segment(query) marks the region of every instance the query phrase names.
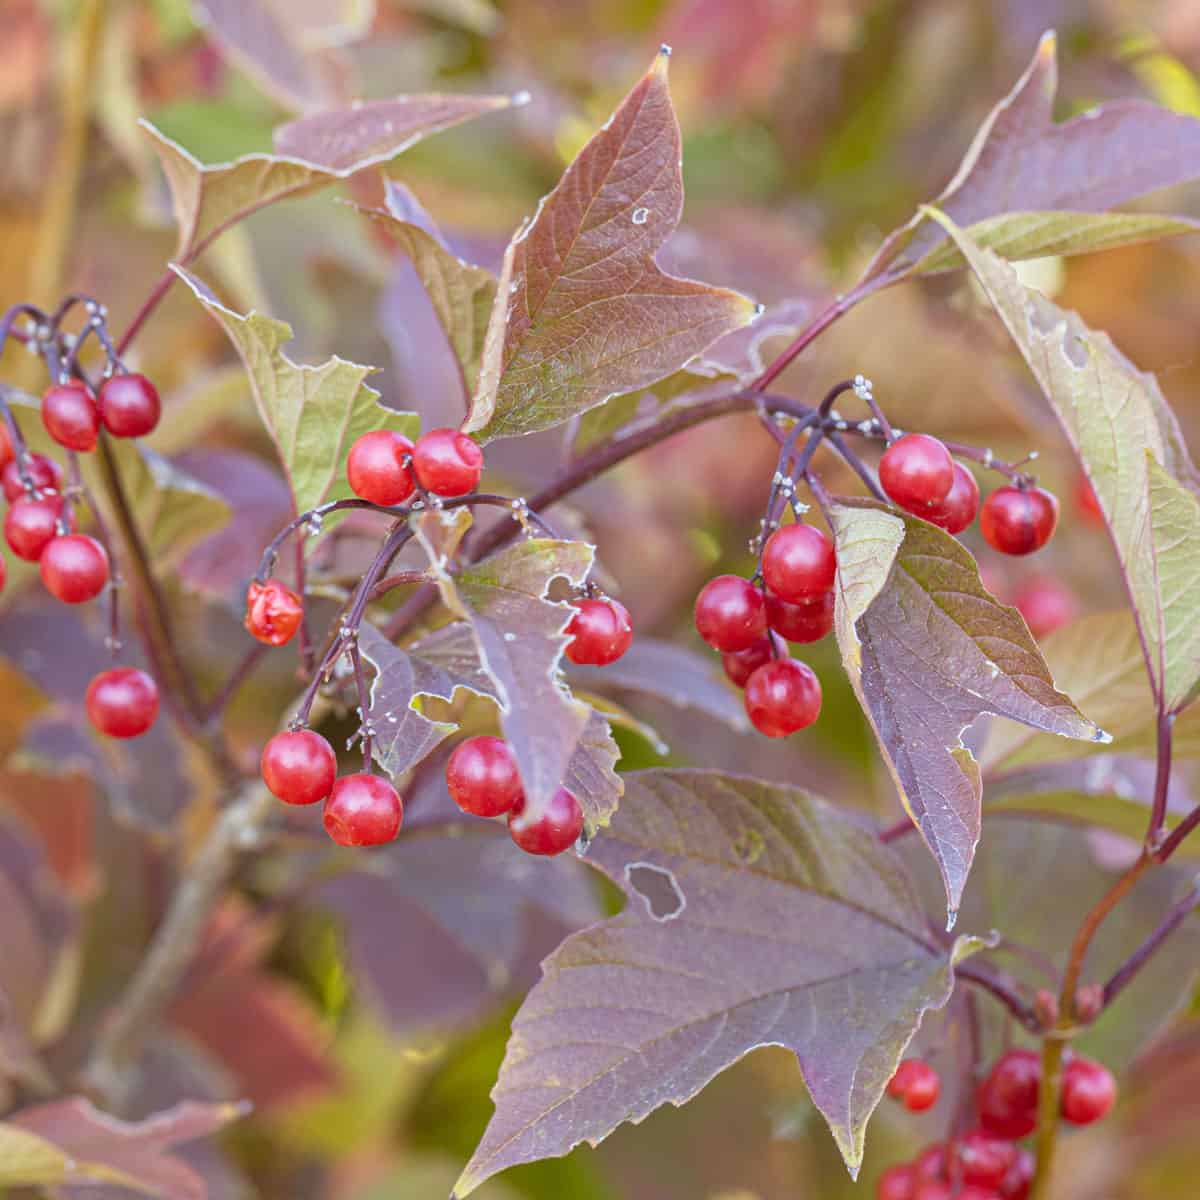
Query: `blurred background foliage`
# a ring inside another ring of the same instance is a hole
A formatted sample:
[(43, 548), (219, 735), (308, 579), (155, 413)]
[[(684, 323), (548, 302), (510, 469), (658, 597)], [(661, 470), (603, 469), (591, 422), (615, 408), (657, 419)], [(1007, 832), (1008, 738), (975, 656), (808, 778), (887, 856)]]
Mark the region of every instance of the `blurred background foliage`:
[[(1112, 96), (1140, 95), (1200, 117), (1200, 5), (1188, 0), (251, 0), (235, 5), (181, 0), (0, 0), (0, 300), (48, 302), (73, 287), (102, 297), (118, 330), (131, 320), (175, 246), (166, 191), (136, 118), (144, 116), (206, 163), (271, 149), (271, 129), (303, 106), (421, 91), (530, 92), (530, 103), (422, 143), (386, 168), (415, 193), (463, 254), (494, 268), (506, 239), (666, 41), (673, 46), (672, 87), (685, 137), (686, 221), (666, 255), (679, 269), (763, 299), (815, 302), (847, 285), (885, 233), (943, 187), (985, 113), (1023, 70), (1044, 27), (1059, 30), (1062, 116)], [(395, 1200), (445, 1196), (483, 1128), (513, 1006), (556, 940), (611, 902), (579, 868), (550, 905), (512, 879), (500, 902), (512, 945), (494, 959), (454, 933), (490, 895), (473, 883), (470, 854), (436, 899), (420, 892), (420, 848), (387, 880), (306, 872), (307, 834), (297, 828), (291, 855), (259, 859), (239, 900), (224, 907), (139, 1086), (146, 1112), (183, 1094), (250, 1096), (257, 1111), (219, 1146), (188, 1150), (215, 1196)], [(175, 855), (186, 853), (223, 799), (165, 731), (131, 756), (101, 754), (76, 732), (82, 667), (103, 633), (8, 589), (0, 619), (0, 861), (33, 861), (55, 909), (23, 933), (0, 902), (0, 978), (20, 981), (29, 1024), (49, 1060), (69, 1062), (138, 956), (164, 900)], [(855, 311), (784, 377), (779, 388), (809, 399), (846, 374), (866, 373), (892, 419), (1018, 457), (1037, 447), (1041, 479), (1064, 499), (1064, 533), (1032, 564), (981, 556), (991, 588), (1010, 596), (1039, 574), (1065, 580), (1080, 614), (1120, 607), (1123, 598), (1109, 543), (1076, 505), (1072, 461), (1040, 398), (959, 275), (888, 291)], [(786, 1052), (771, 1049), (744, 1060), (688, 1106), (621, 1129), (600, 1149), (512, 1171), (479, 1190), (484, 1200), (783, 1200), (864, 1196), (878, 1169), (939, 1135), (953, 1100), (920, 1119), (881, 1109), (872, 1127), (863, 1185), (852, 1186)], [(256, 307), (294, 326), (293, 358), (314, 362), (332, 353), (375, 365), (384, 402), (435, 423), (457, 418), (451, 371), (416, 276), (342, 200), (379, 201), (373, 176), (254, 216), (208, 251), (196, 270), (241, 312)], [(234, 610), (262, 544), (287, 515), (287, 497), (242, 376), (218, 327), (177, 287), (139, 339), (130, 361), (160, 383), (168, 414), (152, 443), (236, 505), (233, 525), (189, 553), (174, 587), (186, 653), (213, 686), (244, 645)], [(642, 631), (685, 639), (694, 591), (716, 569), (744, 569), (775, 452), (749, 420), (701, 428), (658, 448), (584, 491), (568, 518), (590, 533)], [(1109, 1014), (1084, 1044), (1132, 1073), (1118, 1121), (1066, 1139), (1065, 1197), (1194, 1198), (1199, 1160), (1200, 1000), (1188, 999), (1196, 962), (1193, 938)], [(1200, 242), (1191, 237), (1020, 269), (1160, 378), (1195, 446), (1200, 431)], [(676, 761), (756, 770), (884, 817), (895, 802), (830, 645), (811, 656), (826, 686), (825, 720), (782, 747), (744, 739), (691, 713), (640, 705)], [(1051, 956), (1126, 852), (1114, 838), (1006, 819), (989, 826), (975, 896)], [(244, 690), (229, 718), (236, 750), (251, 764), (296, 685), (293, 662), (274, 657)], [(498, 447), (495, 462), (517, 493), (546, 473), (561, 451), (558, 433)], [(920, 1035), (937, 1062), (961, 1053), (961, 1017), (954, 1006)], [(664, 761), (649, 738), (622, 730), (624, 768)], [(327, 568), (352, 573), (362, 556), (348, 521)], [(6, 381), (34, 385), (26, 355), (11, 348), (0, 363)], [(1171, 211), (1200, 218), (1200, 196), (1172, 196)], [(1111, 930), (1111, 957), (1141, 933)], [(254, 41), (273, 22), (288, 37)], [(855, 490), (830, 459), (831, 483)]]

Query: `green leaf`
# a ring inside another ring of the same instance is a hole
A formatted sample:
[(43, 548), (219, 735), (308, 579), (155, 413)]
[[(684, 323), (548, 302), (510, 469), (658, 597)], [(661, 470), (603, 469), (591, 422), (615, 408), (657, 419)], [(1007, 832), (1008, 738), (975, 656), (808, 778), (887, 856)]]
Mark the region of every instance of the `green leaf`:
[(645, 387), (673, 373), (723, 335), (752, 321), (757, 306), (738, 293), (665, 274), (653, 257), (677, 227), (683, 204), (680, 133), (668, 91), (665, 52), (568, 168), (556, 188), (542, 202), (535, 217), (510, 243), (489, 327), (479, 384), (465, 428), (485, 441), (548, 429), (615, 397)]
[(1110, 531), (1134, 609), (1156, 698), (1167, 712), (1179, 709), (1194, 693), (1200, 674), (1200, 589), (1186, 586), (1195, 578), (1200, 554), (1200, 530), (1194, 493), (1200, 483), (1177, 424), (1154, 377), (1135, 368), (1104, 334), (1089, 329), (1077, 315), (1061, 309), (1021, 282), (1012, 268), (992, 252), (980, 249), (945, 216), (929, 210), (957, 244), (1038, 381), (1084, 467)]
[(363, 382), (376, 369), (334, 357), (319, 366), (297, 365), (281, 349), (293, 337), (289, 325), (254, 312), (242, 316), (222, 304), (203, 282), (180, 268), (174, 268), (200, 302), (223, 327), (241, 357), (250, 378), (259, 414), (279, 453), (299, 513), (327, 501), (352, 495), (344, 476), (344, 461), (352, 443), (366, 432), (385, 428), (413, 436), (418, 420), (413, 414), (393, 412), (378, 403), (378, 394)]

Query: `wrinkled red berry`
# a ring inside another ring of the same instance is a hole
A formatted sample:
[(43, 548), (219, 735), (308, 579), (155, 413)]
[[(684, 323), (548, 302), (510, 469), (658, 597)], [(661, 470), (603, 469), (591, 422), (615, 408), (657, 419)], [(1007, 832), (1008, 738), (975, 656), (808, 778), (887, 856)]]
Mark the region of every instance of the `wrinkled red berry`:
[(1114, 1105), (1117, 1094), (1117, 1085), (1112, 1073), (1100, 1063), (1082, 1056), (1075, 1056), (1067, 1063), (1063, 1073), (1060, 1108), (1063, 1118), (1077, 1125), (1090, 1124), (1104, 1117)]
[(109, 559), (104, 547), (95, 539), (83, 533), (51, 538), (40, 557), (40, 574), (46, 588), (54, 597), (68, 604), (76, 604), (88, 601), (100, 594), (109, 579)]
[(917, 1112), (924, 1111), (936, 1104), (940, 1094), (940, 1078), (936, 1070), (922, 1059), (909, 1059), (900, 1063), (895, 1073), (887, 1086), (887, 1094), (894, 1099), (901, 1100), (910, 1111)]
[(48, 388), (42, 397), (41, 412), (43, 424), (52, 438), (62, 446), (80, 452), (92, 451), (96, 445), (100, 427), (100, 416), (96, 401), (91, 392), (83, 383), (73, 381)]
[(245, 627), (257, 640), (272, 646), (283, 646), (294, 636), (303, 618), (303, 606), (299, 596), (277, 579), (270, 579), (263, 583), (252, 581), (248, 588)]
[(879, 478), (885, 492), (898, 505), (904, 509), (922, 514), (945, 501), (954, 482), (954, 463), (946, 447), (936, 438), (923, 434), (906, 434), (890, 445), (884, 453), (879, 464)]
[(422, 488), (439, 496), (454, 497), (470, 493), (477, 487), (483, 471), (484, 455), (477, 443), (467, 435), (449, 428), (438, 428), (423, 434), (418, 440), (413, 452), (413, 468)]
[(876, 1200), (914, 1200), (918, 1181), (914, 1167), (909, 1164), (899, 1164), (886, 1169), (877, 1182)]
[(310, 729), (281, 731), (268, 741), (261, 755), (261, 775), (267, 787), (276, 797), (291, 805), (309, 805), (323, 800), (331, 793), (336, 777), (337, 763), (334, 749), (323, 736)]
[(977, 1106), (981, 1125), (988, 1132), (1003, 1138), (1016, 1139), (1026, 1136), (1036, 1127), (1038, 1100), (1041, 1078), (1041, 1059), (1033, 1050), (1014, 1049), (1008, 1051), (999, 1058), (977, 1091)]
[(113, 738), (126, 739), (142, 735), (153, 725), (159, 711), (159, 692), (154, 680), (142, 670), (127, 667), (107, 670), (94, 677), (86, 692), (85, 705), (89, 720), (98, 731)]
[(1054, 576), (1037, 576), (1026, 581), (1013, 599), (1013, 604), (1021, 614), (1033, 635), (1038, 638), (1044, 637), (1072, 621), (1078, 613), (1078, 604), (1073, 592)]
[(573, 638), (565, 648), (566, 657), (575, 664), (604, 666), (616, 661), (628, 650), (633, 638), (633, 630), (629, 613), (619, 601), (607, 597), (582, 599), (574, 602), (575, 612), (565, 632)]
[(753, 725), (766, 736), (775, 738), (787, 736), (812, 724), (820, 714), (822, 695), (820, 684), (814, 672), (805, 664), (790, 658), (770, 662), (757, 669), (747, 682), (744, 695), (746, 711)]
[(788, 641), (801, 644), (814, 642), (826, 636), (833, 628), (835, 605), (834, 593), (830, 591), (810, 603), (790, 603), (768, 592), (766, 598), (766, 613), (769, 627)]
[(523, 789), (515, 757), (509, 744), (501, 738), (490, 736), (475, 736), (459, 744), (449, 758), (446, 768), (446, 783), (451, 797), (463, 811), (473, 815), (490, 818), (510, 812), (523, 798)]
[(983, 506), (980, 517), (980, 527), (985, 540), (995, 549), (1007, 554), (1020, 556), (1032, 553), (1043, 547), (1053, 535), (1058, 519), (1058, 502), (1052, 494), (1040, 488), (1022, 489), (1005, 485), (989, 495)]
[(355, 494), (371, 503), (386, 506), (403, 504), (415, 491), (415, 482), (410, 468), (404, 460), (413, 453), (413, 442), (395, 431), (380, 430), (367, 433), (359, 437), (352, 446), (347, 458), (347, 480)]
[(963, 1180), (967, 1183), (987, 1188), (994, 1188), (1000, 1185), (1016, 1161), (1016, 1148), (1011, 1141), (997, 1137), (983, 1130), (972, 1130), (965, 1135), (958, 1144), (958, 1160)]
[(972, 473), (960, 463), (954, 462), (954, 481), (945, 498), (925, 514), (927, 520), (953, 535), (957, 535), (969, 527), (976, 517), (979, 508), (980, 496), (978, 485)]
[[(34, 452), (27, 455), (26, 470), (36, 489), (41, 492), (62, 492), (62, 472), (59, 465), (45, 455)], [(0, 476), (5, 497), (10, 503), (26, 494), (17, 463), (14, 459), (5, 465)]]
[(810, 525), (797, 523), (777, 529), (766, 542), (762, 560), (762, 574), (768, 589), (782, 600), (791, 603), (808, 603), (820, 599), (832, 589), (836, 574), (836, 554), (832, 541), (819, 529)]
[(744, 650), (722, 653), (721, 658), (726, 675), (737, 687), (743, 688), (754, 671), (774, 658), (787, 658), (788, 652), (785, 643), (777, 634), (769, 633), (767, 637), (759, 639)]
[[(58, 534), (58, 523), (64, 504), (63, 498), (55, 494), (49, 494), (36, 501), (23, 497), (14, 501), (5, 516), (4, 529), (7, 544), (16, 556), (27, 561), (38, 561), (47, 546)], [(68, 524), (71, 532), (76, 528), (75, 514), (72, 509)]]
[(101, 421), (108, 432), (117, 437), (132, 438), (147, 436), (157, 426), (161, 412), (160, 396), (151, 381), (141, 374), (127, 373), (112, 376), (102, 384), (97, 399)]
[(527, 853), (548, 856), (560, 854), (574, 845), (582, 832), (584, 820), (582, 810), (576, 797), (565, 788), (559, 787), (545, 810), (539, 813), (530, 812), (524, 797), (510, 810), (508, 820), (510, 836), (515, 844)]
[(332, 840), (343, 846), (372, 846), (387, 843), (395, 839), (402, 824), (403, 806), (399, 794), (388, 781), (374, 774), (360, 773), (339, 778), (334, 784), (323, 809), (323, 826)]
[(721, 575), (709, 581), (697, 596), (694, 612), (695, 625), (703, 640), (718, 651), (731, 652), (744, 650), (767, 635), (765, 603), (761, 592), (744, 578), (732, 575)]

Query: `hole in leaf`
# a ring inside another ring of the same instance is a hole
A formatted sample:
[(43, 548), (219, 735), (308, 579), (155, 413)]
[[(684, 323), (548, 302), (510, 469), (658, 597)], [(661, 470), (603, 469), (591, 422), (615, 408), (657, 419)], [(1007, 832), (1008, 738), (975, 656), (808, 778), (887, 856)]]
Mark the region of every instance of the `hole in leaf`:
[(740, 862), (746, 865), (751, 865), (759, 859), (765, 849), (765, 841), (761, 834), (756, 830), (748, 828), (743, 828), (733, 842), (732, 847), (734, 854)]
[(668, 921), (680, 916), (686, 905), (686, 899), (679, 887), (672, 872), (648, 863), (628, 863), (624, 872), (629, 883), (643, 900), (651, 917), (658, 921)]

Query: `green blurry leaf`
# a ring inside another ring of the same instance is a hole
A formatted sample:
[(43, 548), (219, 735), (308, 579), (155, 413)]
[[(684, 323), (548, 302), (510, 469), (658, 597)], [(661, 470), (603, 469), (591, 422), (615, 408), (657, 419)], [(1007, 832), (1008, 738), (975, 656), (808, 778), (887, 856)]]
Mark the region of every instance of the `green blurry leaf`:
[(297, 512), (304, 512), (326, 501), (352, 495), (344, 476), (344, 464), (349, 448), (361, 434), (386, 428), (411, 435), (416, 431), (416, 416), (386, 409), (378, 403), (378, 394), (363, 382), (375, 369), (334, 357), (319, 366), (297, 365), (281, 349), (293, 334), (287, 324), (255, 313), (241, 315), (224, 306), (201, 280), (176, 267), (177, 272), (205, 308), (222, 325), (240, 355), (250, 378), (259, 413), (277, 448), (294, 497)]

